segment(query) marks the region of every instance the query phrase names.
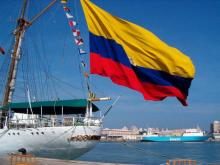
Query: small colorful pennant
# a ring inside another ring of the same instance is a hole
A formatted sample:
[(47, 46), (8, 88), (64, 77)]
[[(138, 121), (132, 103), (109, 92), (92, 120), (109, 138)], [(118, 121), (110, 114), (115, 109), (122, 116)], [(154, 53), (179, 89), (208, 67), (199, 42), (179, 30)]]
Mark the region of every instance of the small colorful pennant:
[(72, 29), (73, 34), (76, 38), (76, 36), (80, 36), (80, 30), (74, 29)]
[(85, 54), (86, 54), (86, 50), (85, 52), (82, 48), (79, 48), (79, 53), (80, 55)]
[(69, 22), (69, 26), (71, 27), (76, 26), (76, 22), (71, 20)]
[(83, 43), (84, 43), (82, 38), (75, 38), (75, 41), (76, 45), (81, 46), (79, 45), (83, 45)]

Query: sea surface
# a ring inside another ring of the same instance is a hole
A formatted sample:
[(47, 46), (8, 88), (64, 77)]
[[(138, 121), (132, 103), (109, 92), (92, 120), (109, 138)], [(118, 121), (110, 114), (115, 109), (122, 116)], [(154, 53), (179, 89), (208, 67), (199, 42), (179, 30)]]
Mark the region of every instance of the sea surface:
[(187, 159), (196, 160), (198, 165), (202, 164), (206, 165), (210, 164), (220, 165), (220, 142), (193, 142), (195, 143), (187, 142), (188, 143), (182, 142), (161, 142), (163, 143), (155, 142), (99, 142), (92, 150), (78, 158), (77, 160), (90, 161), (99, 162), (118, 163), (135, 164), (139, 164), (156, 165), (165, 164), (167, 160), (172, 159), (180, 158), (181, 159)]

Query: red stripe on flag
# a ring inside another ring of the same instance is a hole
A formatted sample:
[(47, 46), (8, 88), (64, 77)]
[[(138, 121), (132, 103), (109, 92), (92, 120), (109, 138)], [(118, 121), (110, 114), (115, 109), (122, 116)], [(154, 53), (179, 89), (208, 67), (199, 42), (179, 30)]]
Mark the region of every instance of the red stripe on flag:
[(144, 96), (145, 100), (149, 100), (158, 101), (162, 100), (168, 96), (174, 96), (178, 98), (181, 102), (182, 104), (186, 106), (187, 105), (186, 100), (186, 96), (178, 89), (172, 86), (166, 86), (151, 84), (153, 83), (141, 82), (138, 78), (132, 69), (123, 65), (123, 64), (114, 61), (110, 59), (101, 57), (99, 54), (94, 53), (90, 53), (90, 69), (92, 74), (97, 74), (103, 76), (108, 77), (115, 83), (119, 85), (125, 86), (132, 89), (140, 92)]

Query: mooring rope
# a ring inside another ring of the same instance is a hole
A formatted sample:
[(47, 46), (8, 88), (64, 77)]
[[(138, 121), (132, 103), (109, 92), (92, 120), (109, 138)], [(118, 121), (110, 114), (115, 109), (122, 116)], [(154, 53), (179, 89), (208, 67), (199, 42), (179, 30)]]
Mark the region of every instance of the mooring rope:
[(128, 147), (132, 149), (136, 149), (135, 150), (143, 153), (149, 155), (150, 154), (154, 156), (166, 158), (170, 159), (171, 158), (173, 157), (167, 155), (154, 152), (144, 150), (144, 149), (137, 147), (133, 145), (129, 144), (125, 142), (121, 142), (123, 143), (119, 143), (121, 144)]
[(73, 129), (73, 131), (75, 127), (74, 126), (69, 129), (60, 134), (54, 138), (53, 138), (46, 142), (41, 145), (40, 145), (36, 148), (34, 150), (40, 149), (39, 150), (43, 149), (43, 147), (41, 147), (55, 142), (56, 140), (64, 135)]
[(55, 141), (59, 138), (66, 134), (67, 133), (72, 130), (75, 130), (73, 129), (77, 126), (74, 126), (69, 129), (65, 131), (61, 134), (53, 139), (52, 139), (45, 143), (45, 144), (49, 144), (54, 142)]
[(6, 130), (1, 133), (0, 134), (0, 138), (4, 136), (10, 129), (8, 129)]
[[(121, 142), (123, 143), (119, 143), (122, 145), (135, 150), (136, 151), (143, 153), (146, 155), (150, 155), (152, 156), (165, 158), (169, 160), (176, 160), (180, 159), (183, 160), (187, 160), (187, 158), (181, 159), (183, 158), (174, 158), (173, 156), (157, 153), (159, 152), (153, 152), (144, 150), (143, 148), (137, 147), (131, 144), (125, 143), (127, 142)], [(206, 162), (195, 160), (196, 162), (200, 164), (213, 165), (220, 165), (220, 162), (210, 163), (212, 162)]]

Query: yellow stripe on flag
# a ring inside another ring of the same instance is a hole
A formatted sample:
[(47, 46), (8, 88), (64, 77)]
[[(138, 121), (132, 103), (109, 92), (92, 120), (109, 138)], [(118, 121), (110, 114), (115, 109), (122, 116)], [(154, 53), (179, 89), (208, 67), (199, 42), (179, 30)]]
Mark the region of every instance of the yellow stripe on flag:
[(193, 64), (190, 58), (177, 49), (170, 46), (163, 42), (159, 38), (149, 31), (133, 23), (124, 20), (117, 17), (113, 16), (107, 12), (93, 4), (93, 3), (87, 0), (81, 0), (81, 2), (85, 15), (86, 20), (88, 25), (89, 31), (95, 35), (104, 37), (107, 39), (111, 39), (121, 45), (125, 51), (129, 59), (131, 59), (133, 65), (151, 69), (162, 71), (166, 72), (172, 75), (180, 76), (186, 78), (193, 78), (195, 73), (195, 69)]

